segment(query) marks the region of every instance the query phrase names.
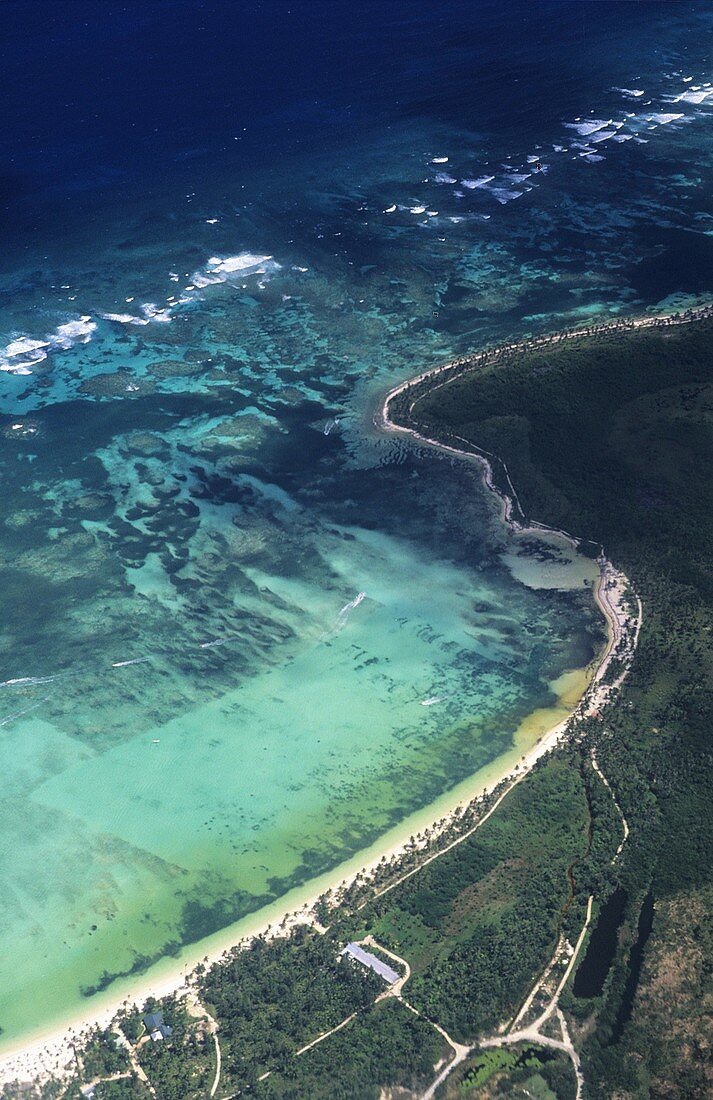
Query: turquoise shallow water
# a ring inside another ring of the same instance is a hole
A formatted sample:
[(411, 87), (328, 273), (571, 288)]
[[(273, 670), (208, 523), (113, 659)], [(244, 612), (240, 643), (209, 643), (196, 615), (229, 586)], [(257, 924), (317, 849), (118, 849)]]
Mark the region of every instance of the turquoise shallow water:
[[(550, 681), (589, 662), (602, 636), (581, 571), (513, 556), (474, 469), (379, 436), (371, 421), (375, 405), (393, 382), (483, 343), (668, 303), (672, 294), (705, 295), (712, 285), (708, 79), (696, 19), (652, 9), (644, 25), (619, 13), (579, 37), (576, 79), (552, 35), (505, 39), (497, 10), (453, 1), (458, 36), (428, 9), (429, 35), (416, 34), (426, 5), (394, 13), (379, 39), (383, 6), (365, 7), (367, 55), (381, 41), (371, 69), (338, 74), (334, 103), (266, 104), (257, 139), (228, 117), (218, 135), (179, 112), (146, 130), (144, 149), (160, 146), (168, 160), (138, 179), (136, 143), (126, 161), (87, 166), (85, 148), (61, 182), (53, 159), (17, 202), (1, 268), (0, 441), (0, 923), (0, 1021), (4, 1040), (70, 1014), (113, 981), (222, 928), (347, 858), (507, 750), (523, 717), (554, 702)], [(441, 81), (431, 59), (437, 38), (451, 78)], [(378, 74), (394, 83), (373, 106)], [(664, 58), (659, 49), (663, 18), (670, 38)], [(583, 4), (568, 30), (579, 36)], [(547, 171), (531, 174), (535, 155)]]
[[(155, 413), (138, 431), (131, 402), (111, 400), (81, 407), (82, 437), (61, 462), (49, 410), (34, 413), (35, 435), (14, 440), (19, 505), (5, 524), (5, 544), (15, 548), (4, 594), (15, 601), (14, 634), (7, 630), (2, 728), (4, 874), (3, 923), (13, 947), (13, 973), (5, 976), (4, 1025), (34, 1026), (40, 994), (50, 1016), (178, 946), (211, 933), (340, 861), (506, 749), (522, 716), (554, 699), (548, 680), (589, 660), (597, 634), (587, 594), (532, 590), (514, 582), (499, 560), (502, 537), (474, 472), (425, 455), (361, 469), (338, 458), (344, 446), (310, 419), (306, 431), (315, 453), (290, 470), (290, 490), (240, 468), (240, 455), (254, 467), (255, 441), (231, 430), (241, 417)], [(263, 428), (266, 448), (286, 428)], [(87, 471), (87, 439), (96, 442)], [(22, 464), (22, 447), (36, 458)]]

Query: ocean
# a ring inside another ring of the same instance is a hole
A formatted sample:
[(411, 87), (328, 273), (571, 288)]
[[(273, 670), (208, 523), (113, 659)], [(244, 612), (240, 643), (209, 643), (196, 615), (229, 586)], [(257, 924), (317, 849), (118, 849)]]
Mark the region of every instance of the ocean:
[(390, 385), (487, 343), (710, 299), (713, 280), (711, 7), (706, 3), (669, 3), (311, 0), (6, 1), (0, 12), (3, 94), (0, 286), (0, 1022), (3, 1042), (69, 1016), (98, 996), (334, 868), (510, 750), (516, 731), (534, 710), (555, 706), (563, 674), (590, 663), (603, 639), (585, 568), (555, 551), (513, 545), (474, 469), (381, 435), (373, 415)]

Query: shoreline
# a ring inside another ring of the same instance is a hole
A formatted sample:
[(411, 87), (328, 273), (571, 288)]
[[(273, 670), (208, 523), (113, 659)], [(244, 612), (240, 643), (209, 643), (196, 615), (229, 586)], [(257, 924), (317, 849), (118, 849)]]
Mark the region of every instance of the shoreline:
[[(313, 907), (325, 893), (338, 894), (359, 880), (368, 879), (383, 861), (394, 865), (412, 850), (426, 848), (458, 821), (465, 810), (507, 784), (493, 805), (468, 830), (390, 883), (381, 893), (391, 889), (433, 859), (465, 840), (491, 815), (509, 792), (531, 771), (537, 762), (563, 741), (573, 719), (597, 714), (626, 677), (637, 645), (643, 612), (639, 596), (634, 624), (625, 606), (633, 591), (626, 576), (609, 562), (602, 552), (597, 560), (599, 576), (592, 595), (607, 624), (607, 644), (587, 670), (575, 670), (583, 675), (587, 684), (573, 708), (565, 690), (559, 695), (558, 706), (529, 714), (514, 733), (512, 749), (386, 832), (378, 840), (331, 870), (288, 892), (284, 897), (187, 949), (183, 960), (165, 959), (151, 967), (153, 973), (127, 982), (85, 1011), (74, 1012), (69, 1018), (11, 1041), (5, 1050), (0, 1039), (0, 1084), (67, 1077), (75, 1061), (75, 1047), (87, 1031), (97, 1027), (107, 1028), (120, 1009), (148, 998), (188, 993), (197, 965), (218, 963), (231, 949), (244, 947), (256, 937), (284, 934), (297, 924), (316, 924)], [(447, 445), (389, 420), (389, 403), (406, 388), (446, 372), (476, 368), (496, 356), (567, 338), (682, 323), (713, 316), (712, 305), (680, 320), (652, 317), (585, 330), (576, 330), (491, 350), (435, 367), (399, 384), (386, 394), (373, 421), (382, 432), (407, 434), (421, 444), (479, 464), (483, 483), (498, 499), (502, 522), (512, 534), (556, 535), (577, 549), (586, 540), (533, 521), (522, 525), (512, 516), (515, 508), (524, 515), (504, 462), (504, 467), (512, 497), (495, 485), (490, 456)], [(610, 685), (603, 682), (614, 656), (622, 660), (622, 671)], [(530, 746), (522, 753), (525, 740)]]
[[(65, 1076), (74, 1061), (74, 1047), (80, 1045), (87, 1032), (97, 1027), (107, 1029), (119, 1010), (133, 1004), (141, 1005), (149, 996), (159, 999), (172, 994), (183, 995), (190, 992), (196, 966), (217, 964), (234, 948), (246, 948), (256, 937), (284, 935), (299, 924), (316, 925), (314, 906), (324, 894), (339, 895), (358, 880), (365, 880), (386, 864), (398, 864), (409, 851), (424, 850), (453, 825), (467, 808), (487, 797), (505, 782), (511, 781), (497, 803), (530, 772), (535, 763), (555, 746), (566, 730), (574, 712), (565, 690), (557, 706), (529, 714), (514, 731), (512, 748), (386, 832), (371, 845), (325, 873), (288, 892), (282, 898), (186, 949), (187, 957), (178, 960), (168, 957), (155, 965), (148, 974), (116, 984), (120, 987), (99, 995), (91, 1008), (72, 1012), (63, 1020), (10, 1040), (5, 1050), (0, 1047), (0, 1088), (10, 1083)], [(441, 849), (420, 863), (419, 867), (447, 849)], [(470, 829), (447, 847), (470, 835)], [(490, 811), (473, 826), (478, 828)], [(588, 670), (577, 670), (584, 678)], [(399, 876), (387, 889), (398, 884)], [(165, 967), (166, 975), (156, 973)]]

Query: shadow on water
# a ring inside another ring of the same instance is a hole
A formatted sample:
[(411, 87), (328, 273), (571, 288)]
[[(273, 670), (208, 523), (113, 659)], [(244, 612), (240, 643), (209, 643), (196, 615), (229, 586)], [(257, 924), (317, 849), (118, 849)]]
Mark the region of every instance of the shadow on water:
[(596, 925), (590, 939), (586, 954), (576, 973), (573, 988), (574, 995), (580, 998), (590, 998), (601, 995), (610, 968), (616, 951), (618, 933), (624, 914), (627, 898), (626, 892), (619, 886), (608, 899), (601, 909)]
[(611, 1045), (618, 1043), (622, 1035), (624, 1027), (631, 1017), (634, 998), (639, 980), (645, 948), (653, 926), (654, 914), (654, 895), (649, 891), (644, 901), (639, 916), (637, 938), (631, 949), (628, 964), (628, 973), (621, 1003), (612, 1032)]

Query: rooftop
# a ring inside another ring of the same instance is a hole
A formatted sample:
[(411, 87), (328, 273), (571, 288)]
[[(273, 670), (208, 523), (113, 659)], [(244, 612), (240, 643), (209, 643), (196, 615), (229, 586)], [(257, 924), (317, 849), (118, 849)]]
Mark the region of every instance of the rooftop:
[(392, 984), (400, 979), (401, 975), (394, 970), (375, 955), (366, 951), (358, 944), (351, 942), (343, 949), (342, 954), (347, 954), (363, 965), (371, 969), (381, 976), (388, 984)]

